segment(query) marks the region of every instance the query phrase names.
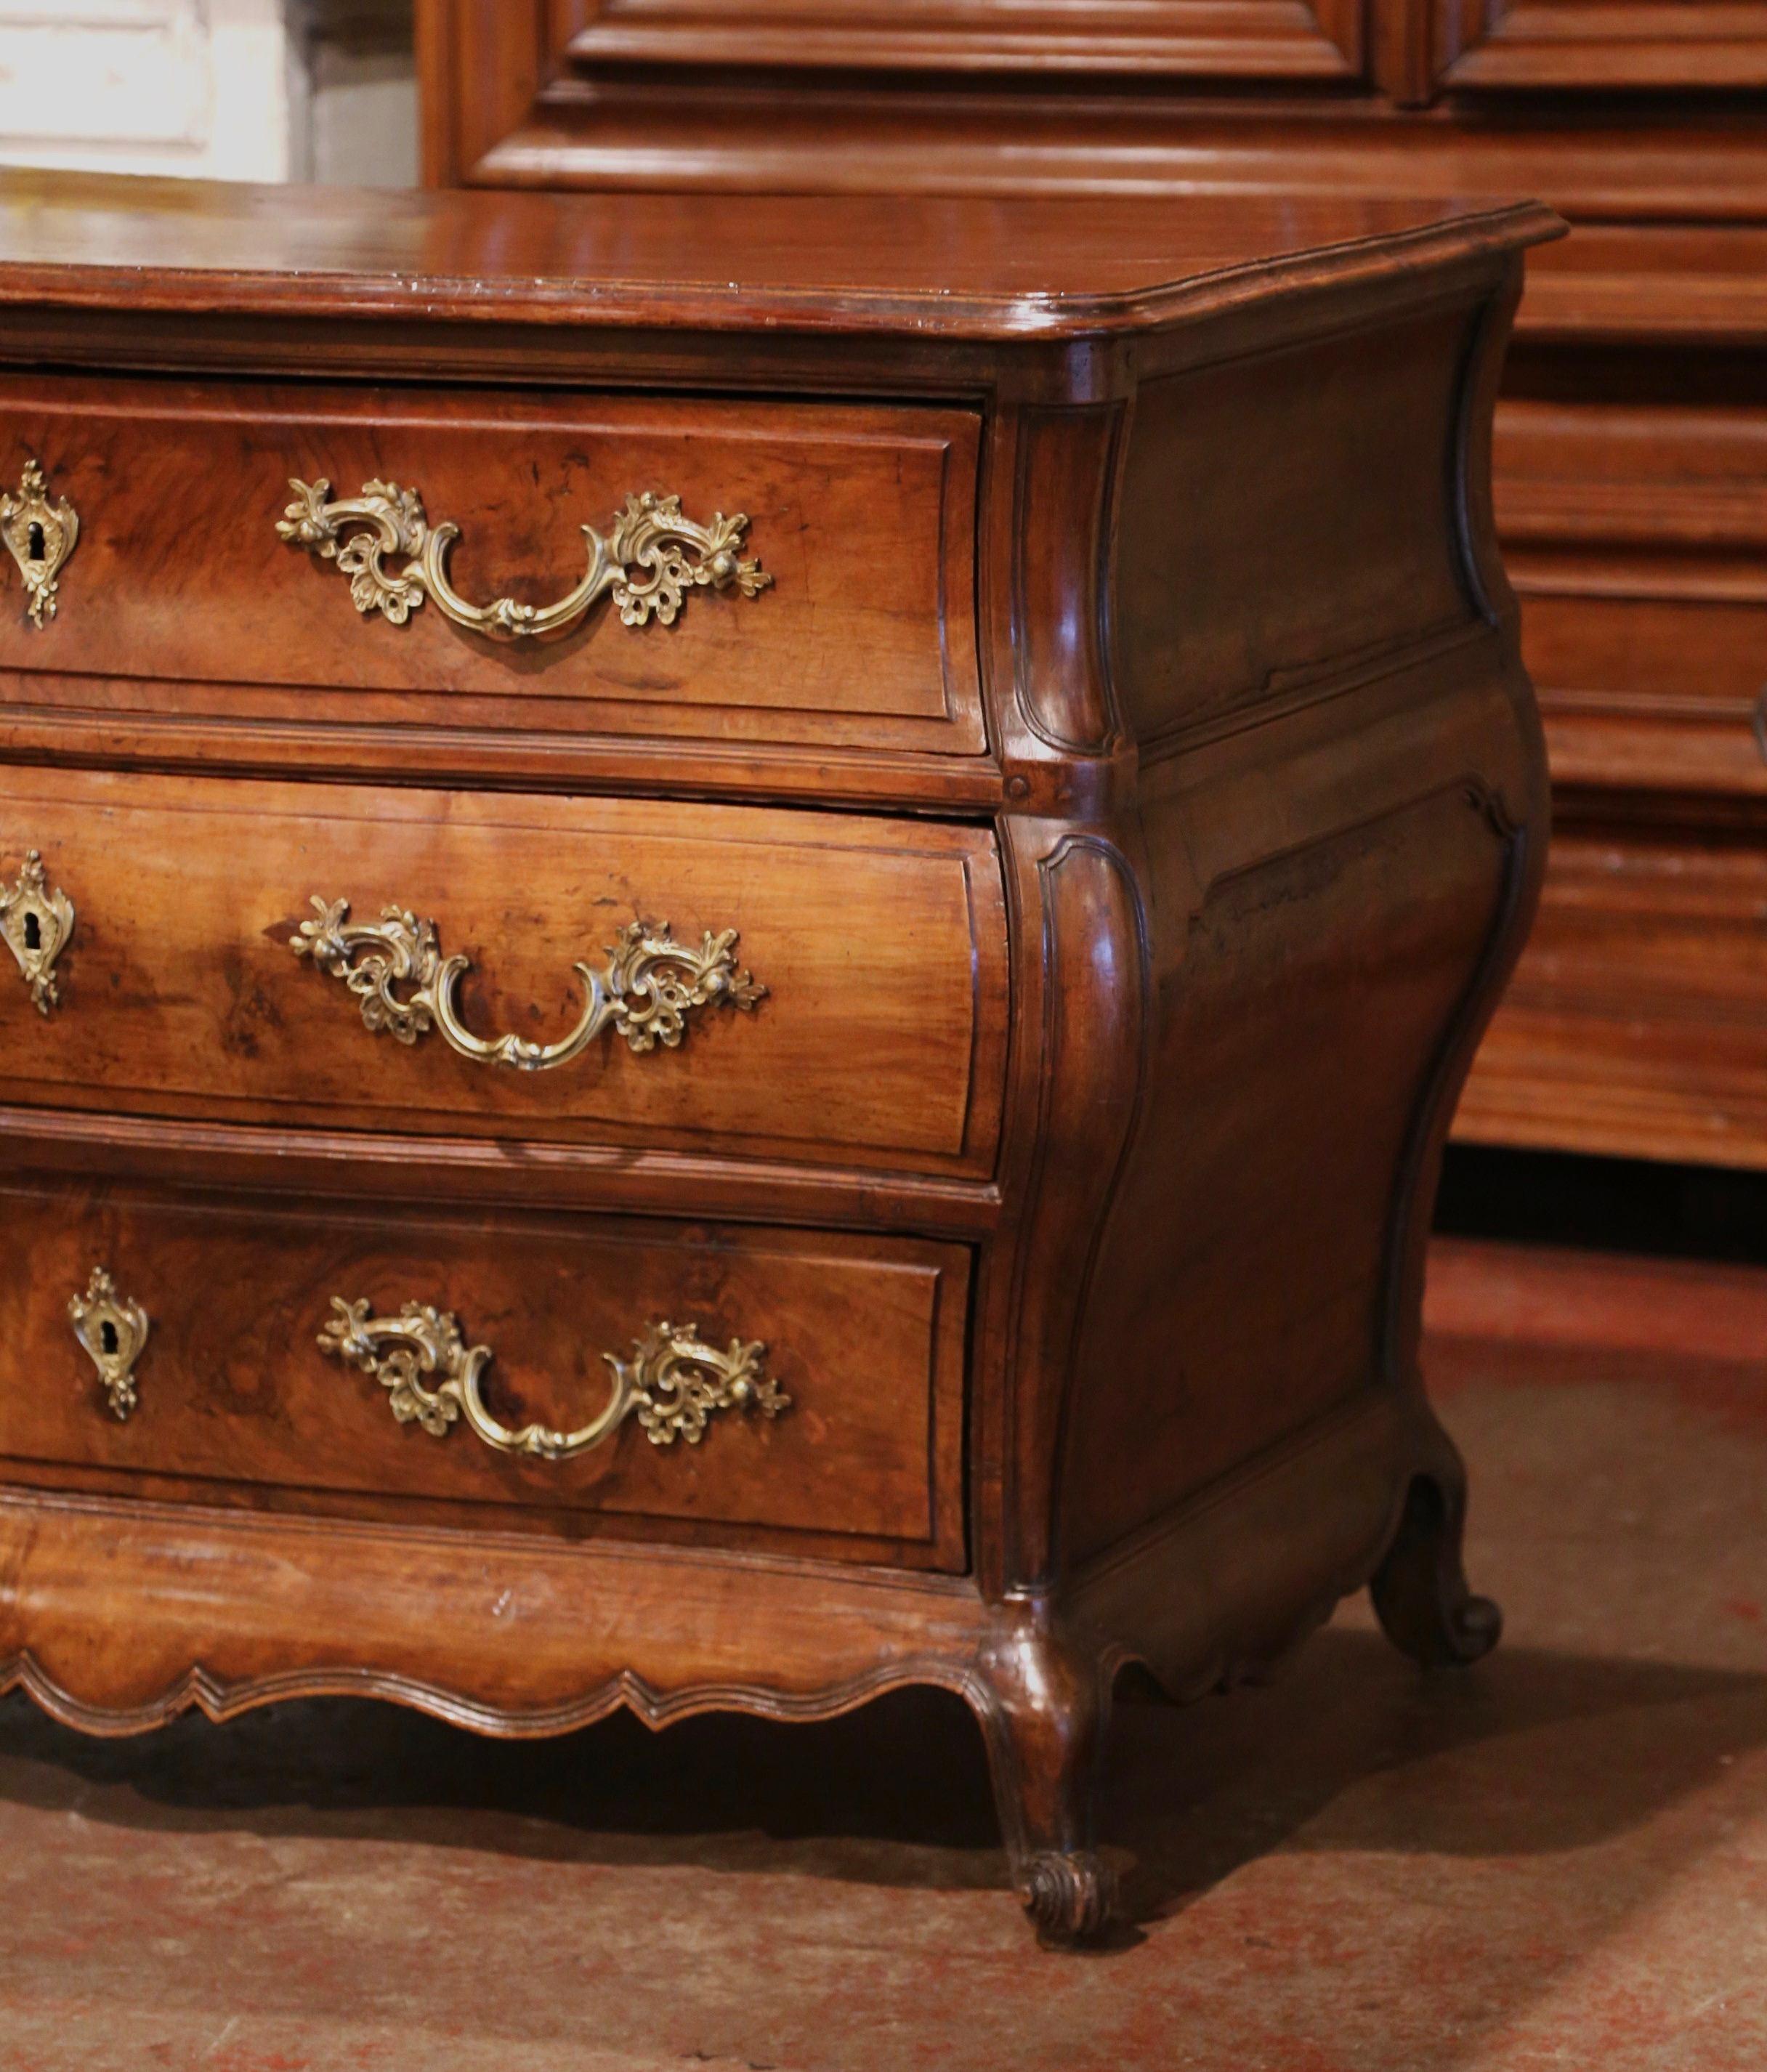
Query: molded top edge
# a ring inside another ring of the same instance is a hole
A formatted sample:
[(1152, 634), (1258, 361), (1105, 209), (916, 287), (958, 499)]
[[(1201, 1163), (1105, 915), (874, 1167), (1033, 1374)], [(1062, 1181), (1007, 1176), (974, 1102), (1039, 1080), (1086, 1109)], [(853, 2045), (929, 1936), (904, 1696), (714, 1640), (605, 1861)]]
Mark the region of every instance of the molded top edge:
[(1274, 295), (1516, 250), (1561, 234), (1564, 226), (1543, 205), (1348, 198), (1309, 193), (1066, 199), (503, 193), (281, 187), (13, 170), (0, 173), (0, 303), (245, 316), (286, 314), (708, 332), (860, 334), (1001, 344), (1070, 341), (1154, 331)]

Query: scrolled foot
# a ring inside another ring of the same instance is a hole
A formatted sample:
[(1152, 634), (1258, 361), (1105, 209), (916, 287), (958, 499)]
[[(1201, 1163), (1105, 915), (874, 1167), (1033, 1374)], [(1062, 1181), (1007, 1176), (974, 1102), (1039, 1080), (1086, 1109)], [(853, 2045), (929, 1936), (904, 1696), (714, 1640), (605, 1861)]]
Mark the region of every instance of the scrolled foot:
[(1477, 1661), (1496, 1645), (1503, 1627), (1501, 1610), (1493, 1600), (1470, 1593), (1462, 1568), (1461, 1544), (1464, 1508), (1463, 1490), (1424, 1474), (1412, 1480), (1398, 1532), (1370, 1583), (1370, 1597), (1383, 1628), (1395, 1646), (1426, 1667), (1464, 1666)]
[(1449, 1648), (1453, 1662), (1463, 1664), (1473, 1663), (1490, 1651), (1500, 1639), (1503, 1624), (1501, 1608), (1492, 1598), (1469, 1593), (1462, 1602), (1444, 1614)]
[(999, 1605), (976, 1661), (972, 1697), (986, 1733), (1001, 1827), (1017, 1893), (1045, 1947), (1074, 1947), (1099, 1940), (1112, 1922), (1116, 1885), (1111, 1867), (1093, 1850), (1093, 1811), (1100, 1744), (1112, 1692), (1108, 1663), (1097, 1642), (1064, 1626), (1042, 1601), (1022, 1598)]
[(1116, 1914), (1117, 1889), (1115, 1871), (1103, 1858), (1091, 1851), (1042, 1852), (1030, 1856), (1020, 1868), (1018, 1893), (1042, 1945), (1056, 1947), (1080, 1947), (1098, 1942), (1111, 1927)]

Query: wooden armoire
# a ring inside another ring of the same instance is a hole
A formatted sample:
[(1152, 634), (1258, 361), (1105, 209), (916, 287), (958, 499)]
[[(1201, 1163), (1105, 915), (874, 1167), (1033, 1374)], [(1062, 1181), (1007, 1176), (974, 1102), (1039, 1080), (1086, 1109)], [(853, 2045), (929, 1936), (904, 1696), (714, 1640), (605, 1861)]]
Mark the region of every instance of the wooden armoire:
[(1767, 1167), (1767, 6), (1731, 0), (418, 0), (428, 178), (434, 183), (696, 190), (714, 213), (757, 191), (1171, 195), (1276, 190), (1543, 198), (1572, 222), (1571, 238), (1534, 256), (1498, 421), (1497, 512), (1546, 722), (1554, 780), (1555, 848), (1534, 939), (1480, 1056), (1457, 1127), (1469, 1141)]

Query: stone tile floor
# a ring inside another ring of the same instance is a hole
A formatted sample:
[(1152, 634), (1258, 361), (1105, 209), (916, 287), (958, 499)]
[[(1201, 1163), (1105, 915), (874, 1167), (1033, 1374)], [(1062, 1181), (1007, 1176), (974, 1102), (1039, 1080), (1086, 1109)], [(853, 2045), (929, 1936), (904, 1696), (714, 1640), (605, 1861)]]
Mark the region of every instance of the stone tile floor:
[(1432, 1270), (1432, 1383), (1475, 1475), (1470, 1568), (1509, 1613), (1504, 1647), (1470, 1674), (1426, 1679), (1384, 1647), (1356, 1602), (1270, 1688), (1182, 1710), (1140, 1700), (1120, 1708), (1107, 1836), (1120, 1851), (1135, 1925), (1119, 1948), (1079, 1959), (1038, 1953), (1005, 1886), (978, 1737), (955, 1700), (906, 1693), (820, 1729), (704, 1719), (655, 1736), (623, 1717), (555, 1743), (494, 1745), (365, 1703), (301, 1704), (218, 1729), (193, 1720), (134, 1742), (85, 1741), (13, 1700), (0, 1706), (0, 2066), (6, 2072), (630, 2072), (705, 2066), (794, 2072), (1000, 2067), (1176, 2072), (1762, 2072), (1767, 2052), (1767, 1273), (1504, 1252), (1444, 1246)]

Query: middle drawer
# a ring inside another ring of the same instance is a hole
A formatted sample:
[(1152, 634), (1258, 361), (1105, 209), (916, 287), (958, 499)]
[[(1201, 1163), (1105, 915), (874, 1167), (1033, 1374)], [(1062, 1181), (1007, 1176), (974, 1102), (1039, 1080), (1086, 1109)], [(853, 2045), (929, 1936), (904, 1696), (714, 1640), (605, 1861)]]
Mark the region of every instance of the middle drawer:
[(0, 958), (0, 1100), (211, 1119), (698, 1149), (914, 1170), (984, 1173), (990, 1167), (1001, 1108), (1007, 989), (1001, 872), (985, 829), (683, 803), (520, 796), (14, 769), (0, 776), (0, 923), (18, 968)]

